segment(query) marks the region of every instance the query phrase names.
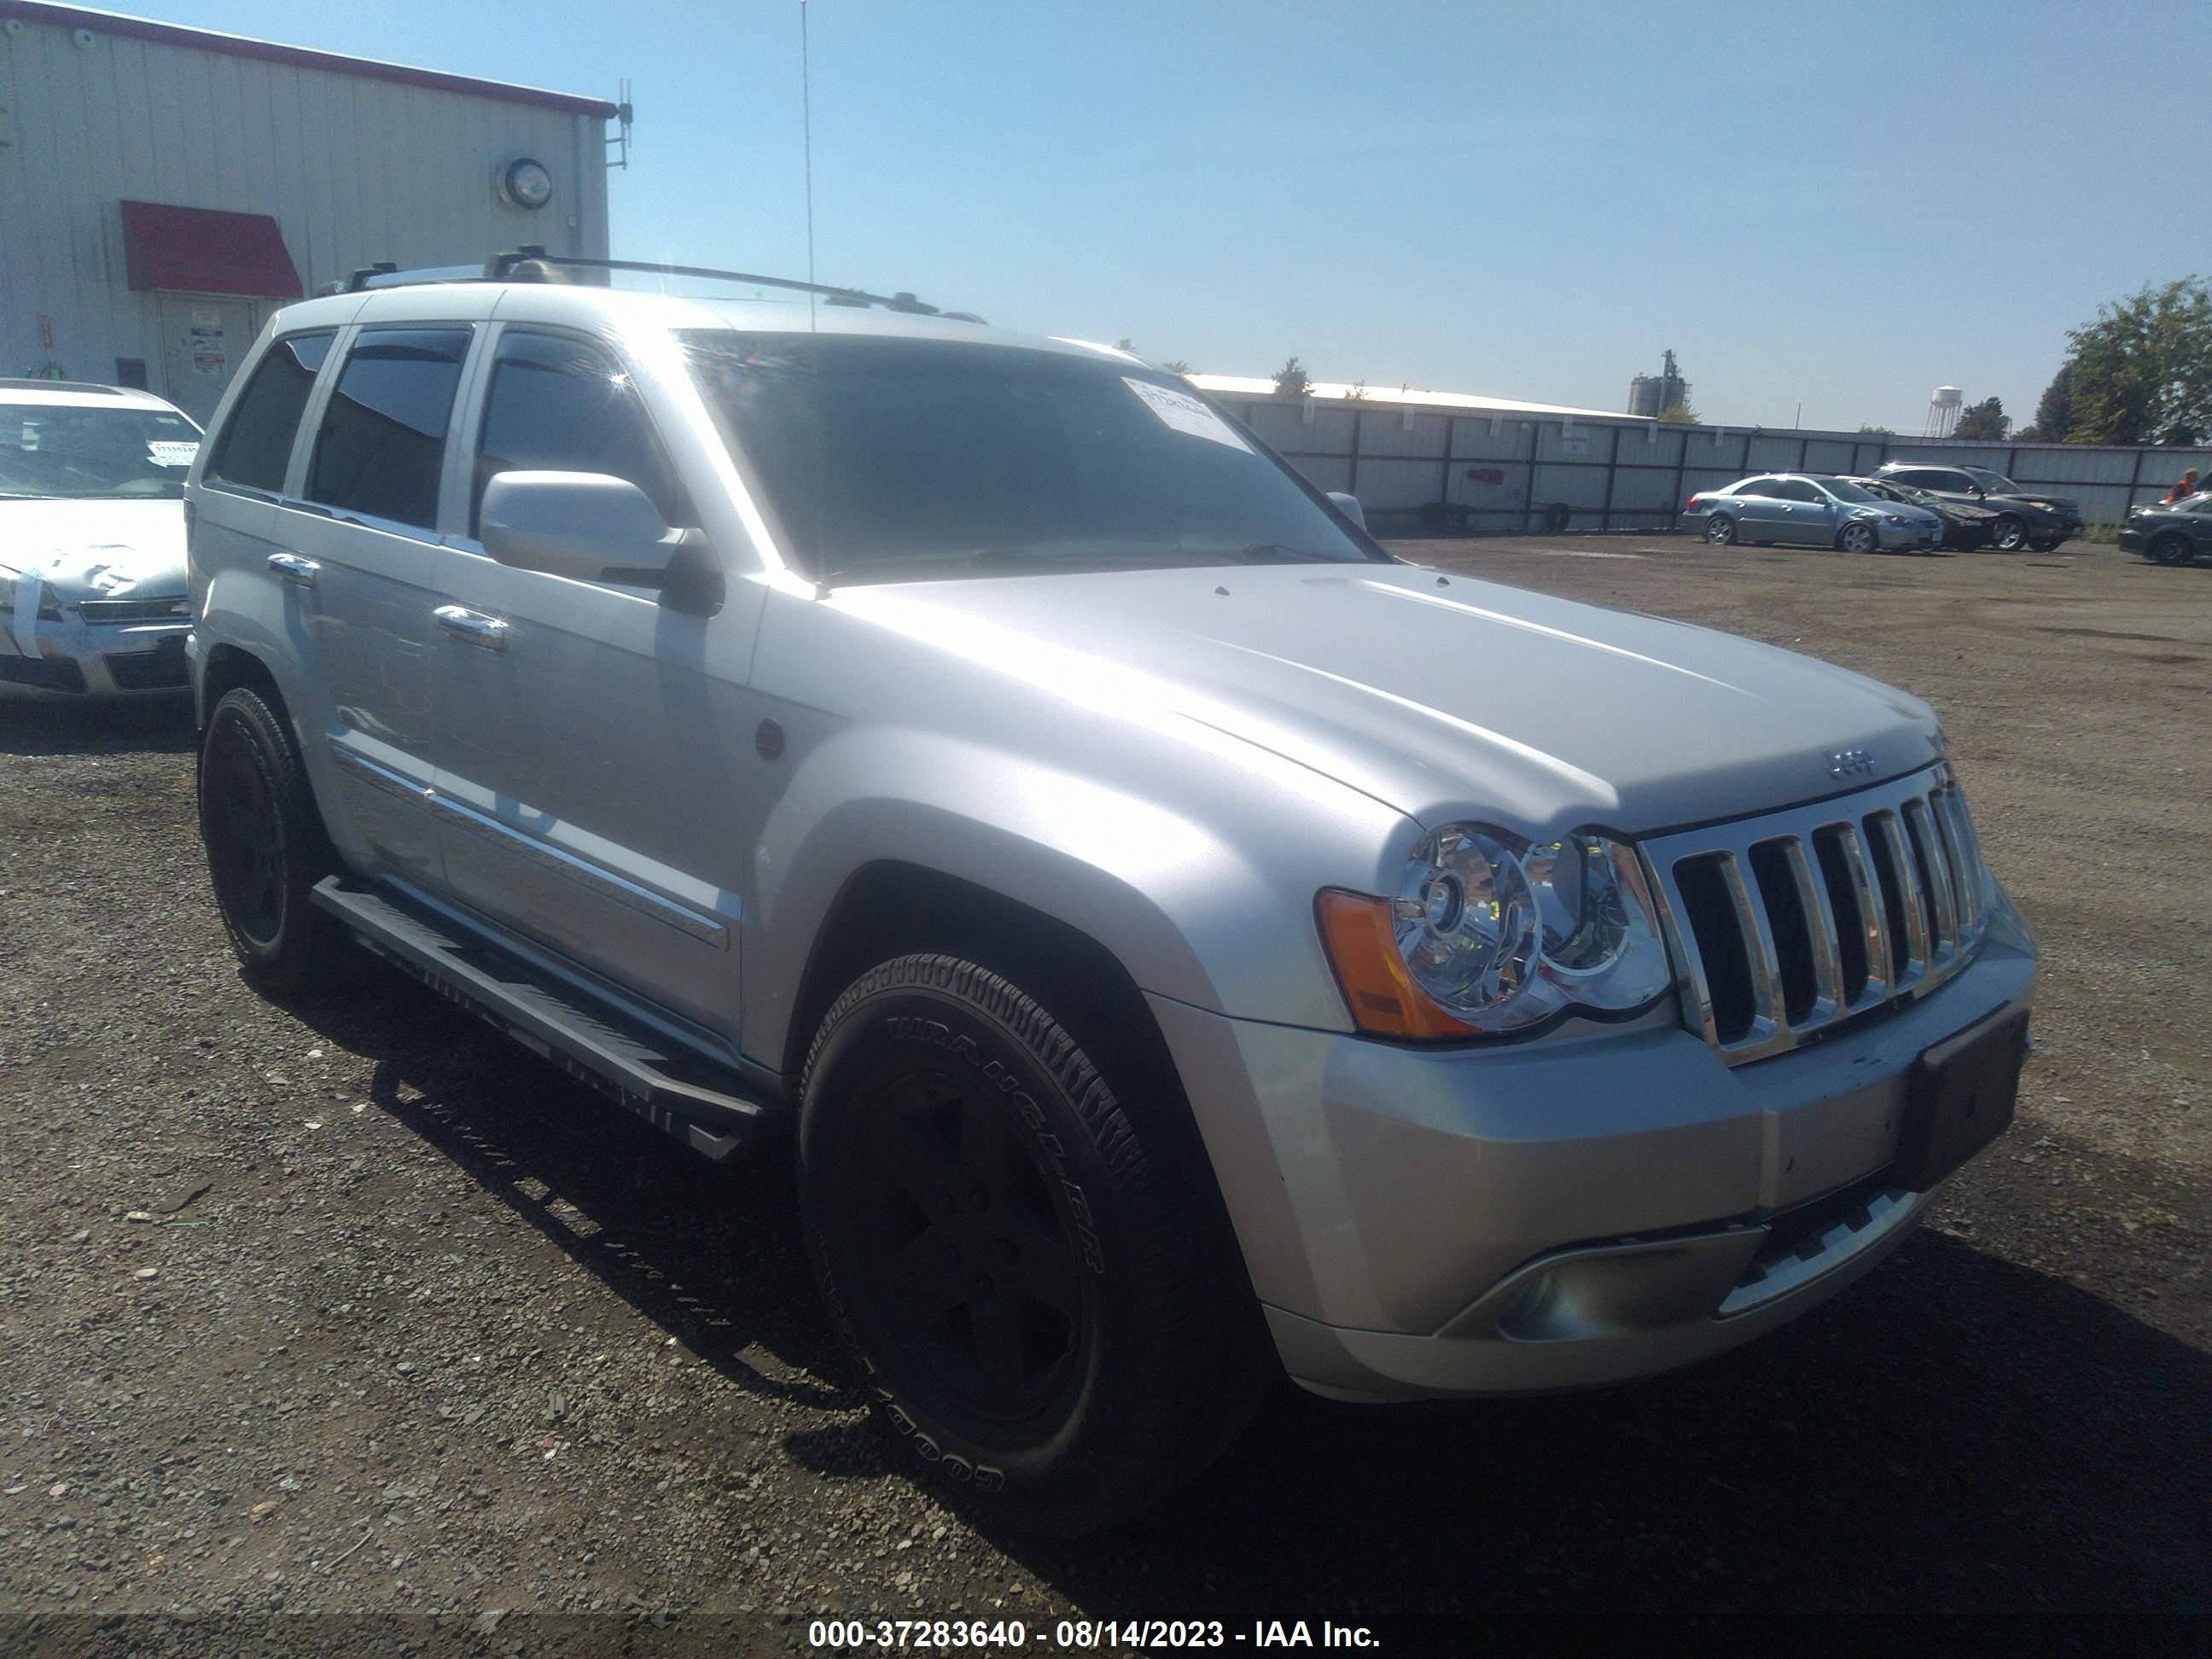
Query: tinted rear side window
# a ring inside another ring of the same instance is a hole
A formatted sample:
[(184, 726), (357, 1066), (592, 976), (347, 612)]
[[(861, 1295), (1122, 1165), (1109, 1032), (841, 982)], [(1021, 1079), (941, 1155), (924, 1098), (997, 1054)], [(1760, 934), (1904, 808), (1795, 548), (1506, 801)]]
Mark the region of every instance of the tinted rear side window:
[(326, 333), (289, 337), (276, 342), (256, 370), (218, 440), (206, 471), (210, 476), (234, 483), (276, 493), (283, 488), (296, 429), (319, 371), (329, 352), (333, 337)]
[(510, 470), (576, 471), (612, 475), (638, 485), (671, 525), (686, 522), (678, 490), (640, 403), (620, 365), (597, 345), (572, 337), (510, 329), (501, 339), (487, 398), (473, 484), (472, 528), (477, 521), (485, 486), (493, 476)]
[(434, 526), (447, 428), (471, 335), (465, 330), (367, 329), (356, 338), (326, 406), (309, 471), (307, 498), (339, 508), (423, 528)]

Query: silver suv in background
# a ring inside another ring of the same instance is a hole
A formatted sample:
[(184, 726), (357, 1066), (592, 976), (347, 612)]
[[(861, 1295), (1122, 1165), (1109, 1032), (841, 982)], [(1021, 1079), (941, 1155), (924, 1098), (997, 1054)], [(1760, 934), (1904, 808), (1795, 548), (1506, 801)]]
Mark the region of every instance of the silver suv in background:
[(606, 272), (504, 255), (475, 281), (386, 279), (278, 313), (228, 397), (189, 487), (203, 832), (216, 903), (246, 970), (274, 990), (307, 986), (369, 947), (708, 1157), (789, 1130), (806, 1240), (829, 1314), (888, 1431), (925, 1468), (1019, 1525), (1076, 1532), (1131, 1515), (1206, 1463), (1272, 1376), (1362, 1401), (1583, 1387), (1708, 1357), (1797, 1316), (1880, 1261), (2013, 1110), (2036, 956), (2028, 932), (1984, 862), (1936, 714), (1905, 693), (1773, 647), (1407, 565), (1185, 382), (1110, 347), (1003, 332), (899, 298), (821, 290), (798, 304), (623, 292)]

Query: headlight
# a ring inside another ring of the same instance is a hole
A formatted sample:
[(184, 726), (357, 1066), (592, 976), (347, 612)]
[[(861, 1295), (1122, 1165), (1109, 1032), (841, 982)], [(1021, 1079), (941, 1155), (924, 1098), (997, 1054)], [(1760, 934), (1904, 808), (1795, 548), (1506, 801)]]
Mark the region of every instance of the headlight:
[(1328, 949), (1358, 1028), (1379, 1035), (1428, 1038), (1493, 1035), (1523, 1030), (1575, 1010), (1612, 1016), (1639, 1011), (1665, 995), (1673, 980), (1653, 900), (1635, 849), (1602, 836), (1579, 834), (1536, 846), (1484, 825), (1454, 824), (1433, 831), (1418, 846), (1393, 898), (1385, 900), (1334, 890), (1321, 894), (1317, 909)]
[(1881, 515), (1886, 522), (1897, 525), (1905, 525), (1907, 521), (1904, 515), (1896, 514), (1885, 514)]

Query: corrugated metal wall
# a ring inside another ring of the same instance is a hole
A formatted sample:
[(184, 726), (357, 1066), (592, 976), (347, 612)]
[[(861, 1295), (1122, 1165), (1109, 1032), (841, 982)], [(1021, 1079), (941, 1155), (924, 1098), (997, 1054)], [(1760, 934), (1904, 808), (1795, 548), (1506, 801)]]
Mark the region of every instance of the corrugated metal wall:
[(1574, 529), (1667, 528), (1689, 495), (1765, 471), (1867, 474), (1889, 459), (1977, 465), (2079, 501), (2090, 524), (2118, 522), (2131, 505), (2157, 499), (2186, 466), (2212, 473), (2212, 451), (2160, 448), (1928, 442), (1905, 436), (1668, 425), (1637, 420), (1565, 422), (1516, 413), (1451, 412), (1346, 399), (1288, 400), (1231, 392), (1214, 394), (1320, 489), (1352, 492), (1372, 514), (1415, 515), (1465, 512), (1469, 530), (1508, 533), (1543, 526), (1563, 509)]
[[(161, 353), (155, 296), (127, 289), (119, 202), (125, 198), (274, 216), (308, 292), (380, 258), (415, 266), (471, 262), (525, 241), (572, 253), (605, 256), (609, 243), (603, 121), (595, 116), (94, 31), (90, 46), (75, 45), (70, 28), (26, 17), (20, 30), (0, 34), (0, 374), (24, 374), (56, 362), (74, 377), (109, 380), (118, 356), (148, 359), (159, 382)], [(523, 155), (542, 161), (555, 179), (551, 202), (533, 212), (504, 203), (495, 186), (503, 163)]]

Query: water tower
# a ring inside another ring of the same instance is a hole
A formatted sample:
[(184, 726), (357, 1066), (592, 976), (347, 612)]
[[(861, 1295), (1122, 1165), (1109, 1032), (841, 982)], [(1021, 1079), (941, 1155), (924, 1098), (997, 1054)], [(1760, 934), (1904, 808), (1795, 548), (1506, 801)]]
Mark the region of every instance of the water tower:
[(1951, 435), (1960, 418), (1963, 398), (1961, 389), (1954, 386), (1945, 385), (1937, 386), (1931, 394), (1923, 429), (1923, 436), (1942, 439)]

